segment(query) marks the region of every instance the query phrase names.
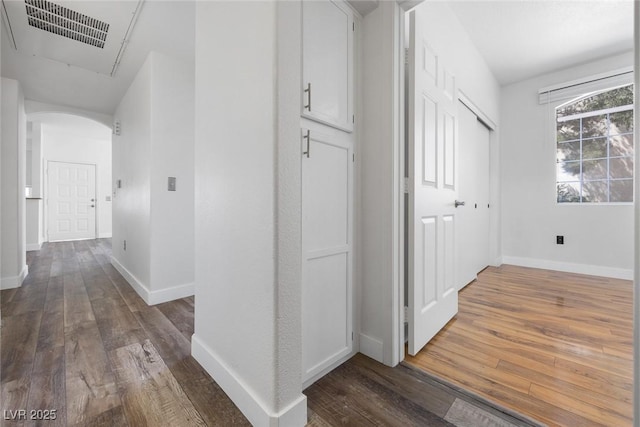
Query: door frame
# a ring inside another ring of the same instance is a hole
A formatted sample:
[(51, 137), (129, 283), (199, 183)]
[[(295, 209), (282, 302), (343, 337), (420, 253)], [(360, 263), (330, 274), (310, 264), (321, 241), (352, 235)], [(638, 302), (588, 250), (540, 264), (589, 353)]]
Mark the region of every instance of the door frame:
[(99, 237), (98, 229), (99, 231), (98, 199), (97, 195), (98, 185), (98, 175), (99, 177), (98, 166), (96, 163), (89, 163), (59, 160), (55, 160), (43, 158), (45, 177), (43, 184), (44, 205), (43, 210), (43, 227), (44, 241), (49, 243), (49, 178), (50, 180), (49, 171), (50, 163), (62, 163), (84, 165), (94, 166), (95, 180), (96, 208), (94, 210), (95, 220), (94, 239)]

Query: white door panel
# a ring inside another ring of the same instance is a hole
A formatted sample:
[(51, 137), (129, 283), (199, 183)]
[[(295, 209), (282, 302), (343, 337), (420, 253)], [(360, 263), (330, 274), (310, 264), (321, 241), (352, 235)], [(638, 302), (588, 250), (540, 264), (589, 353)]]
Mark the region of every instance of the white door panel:
[(408, 216), (409, 302), (409, 354), (414, 355), (457, 313), (458, 303), (456, 280), (456, 240), (457, 212), (454, 204), (457, 194), (457, 108), (455, 78), (446, 68), (435, 51), (422, 36), (419, 11), (412, 11), (410, 19), (409, 76), (409, 208)]
[(303, 153), (302, 166), (302, 238), (303, 260), (302, 295), (302, 315), (303, 381), (308, 380), (350, 353), (352, 349), (352, 237), (353, 181), (352, 142), (347, 138), (303, 129), (302, 136)]
[(95, 165), (58, 162), (48, 162), (48, 169), (48, 235), (49, 241), (57, 241), (87, 239), (95, 239), (96, 217), (96, 196)]
[(353, 13), (343, 1), (302, 1), (303, 41), (302, 40), (303, 85), (302, 116), (348, 131), (353, 131), (353, 32), (354, 26)]
[(460, 153), (459, 157), (460, 173), (459, 199), (465, 201), (466, 205), (459, 209), (458, 219), (459, 225), (456, 239), (459, 249), (459, 261), (458, 268), (459, 274), (458, 288), (461, 289), (475, 279), (480, 271), (490, 264), (489, 240), (490, 208), (489, 204), (490, 168), (490, 130), (478, 120), (477, 115), (464, 105), (460, 104), (459, 112), (460, 122)]
[(458, 213), (459, 221), (457, 240), (459, 251), (459, 261), (458, 265), (459, 277), (458, 287), (461, 289), (477, 278), (477, 243), (478, 232), (476, 228), (478, 195), (477, 196), (478, 154), (478, 147), (476, 139), (477, 125), (477, 116), (465, 106), (460, 103), (459, 114), (459, 143), (460, 149), (459, 156), (460, 176), (459, 199), (465, 202), (465, 206), (461, 206)]

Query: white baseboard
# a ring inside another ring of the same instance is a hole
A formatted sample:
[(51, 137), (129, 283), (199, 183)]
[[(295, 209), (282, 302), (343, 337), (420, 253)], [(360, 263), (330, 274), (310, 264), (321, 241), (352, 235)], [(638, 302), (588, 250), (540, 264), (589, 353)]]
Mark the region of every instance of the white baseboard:
[(195, 291), (195, 285), (193, 282), (159, 290), (152, 291), (144, 284), (139, 280), (116, 259), (112, 255), (111, 262), (116, 269), (127, 281), (144, 301), (150, 306), (194, 295)]
[(192, 337), (192, 355), (204, 368), (231, 399), (253, 426), (277, 427), (292, 426), (304, 426), (307, 422), (307, 397), (302, 394), (289, 405), (278, 413), (274, 413), (267, 409), (252, 389), (239, 378), (233, 371), (213, 350), (200, 340), (195, 333)]
[(42, 244), (43, 243), (28, 243), (30, 244), (26, 244), (26, 251), (36, 251), (41, 250)]
[(509, 264), (526, 267), (553, 270), (565, 272), (597, 276), (629, 280), (633, 280), (633, 270), (583, 264), (562, 262), (540, 259), (519, 257), (503, 256), (502, 260), (504, 264)]
[(117, 259), (112, 256), (110, 259), (112, 264), (116, 269), (125, 279), (145, 302), (150, 306), (150, 290), (120, 263)]
[(383, 342), (377, 339), (362, 333), (359, 334), (360, 344), (360, 353), (361, 353), (381, 363), (384, 363), (383, 359), (384, 357), (383, 346)]
[(112, 238), (112, 233), (99, 233), (98, 238)]
[(21, 287), (22, 283), (28, 274), (29, 269), (26, 264), (21, 272), (18, 276), (6, 277), (0, 278), (0, 290), (11, 289)]
[(195, 294), (195, 282), (184, 284), (172, 287), (159, 290), (151, 291), (149, 295), (149, 301), (147, 302), (149, 305), (153, 305), (175, 300), (191, 296)]

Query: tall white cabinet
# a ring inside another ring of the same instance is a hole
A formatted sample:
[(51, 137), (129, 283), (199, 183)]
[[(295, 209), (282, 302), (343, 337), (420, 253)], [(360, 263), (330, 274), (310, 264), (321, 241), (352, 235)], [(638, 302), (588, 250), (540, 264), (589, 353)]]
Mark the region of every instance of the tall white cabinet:
[(337, 365), (353, 351), (353, 286), (354, 146), (355, 142), (354, 95), (354, 13), (344, 1), (302, 1), (302, 82), (300, 106), (301, 115), (302, 197), (302, 357), (304, 386), (308, 385)]

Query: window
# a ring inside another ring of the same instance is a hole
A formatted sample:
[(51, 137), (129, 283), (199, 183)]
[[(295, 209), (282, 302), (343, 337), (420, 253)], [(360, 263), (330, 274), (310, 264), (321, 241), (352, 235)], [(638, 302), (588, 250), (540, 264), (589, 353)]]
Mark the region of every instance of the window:
[(557, 173), (556, 182), (558, 203), (616, 203), (633, 202), (633, 84), (594, 94), (588, 95), (556, 108)]

